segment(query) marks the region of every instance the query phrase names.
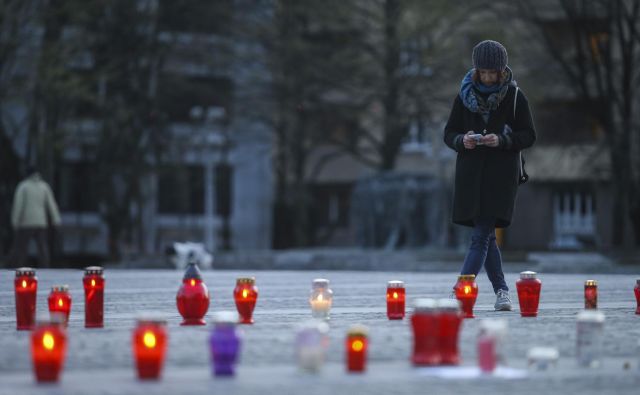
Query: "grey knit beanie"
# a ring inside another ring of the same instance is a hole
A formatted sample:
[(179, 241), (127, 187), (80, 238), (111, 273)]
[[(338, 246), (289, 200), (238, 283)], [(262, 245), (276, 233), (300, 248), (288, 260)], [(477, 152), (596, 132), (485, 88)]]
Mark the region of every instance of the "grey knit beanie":
[(506, 68), (508, 60), (507, 52), (504, 46), (496, 41), (490, 40), (486, 40), (479, 43), (473, 48), (472, 59), (473, 65), (475, 69), (487, 69), (503, 71)]

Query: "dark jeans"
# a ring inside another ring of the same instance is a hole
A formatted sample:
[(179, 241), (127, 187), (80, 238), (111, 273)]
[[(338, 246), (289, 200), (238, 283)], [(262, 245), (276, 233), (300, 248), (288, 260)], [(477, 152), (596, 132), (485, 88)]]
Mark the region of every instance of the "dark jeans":
[(39, 259), (39, 267), (45, 268), (49, 267), (49, 248), (47, 238), (47, 229), (39, 227), (26, 227), (16, 229), (13, 253), (13, 264), (18, 267), (23, 266), (28, 253), (29, 241), (33, 238), (35, 239), (37, 247)]
[(473, 274), (477, 276), (483, 265), (492, 284), (495, 294), (500, 290), (504, 290), (508, 291), (508, 287), (505, 281), (502, 269), (502, 261), (501, 254), (496, 242), (495, 229), (495, 218), (479, 218), (474, 221), (475, 223), (471, 238), (471, 243), (460, 274)]

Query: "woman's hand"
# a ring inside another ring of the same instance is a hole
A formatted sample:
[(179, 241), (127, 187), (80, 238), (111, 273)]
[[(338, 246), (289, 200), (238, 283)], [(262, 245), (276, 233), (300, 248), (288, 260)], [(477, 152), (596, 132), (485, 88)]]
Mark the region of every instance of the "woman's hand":
[(473, 149), (476, 147), (477, 141), (469, 136), (476, 133), (473, 131), (469, 131), (464, 135), (463, 140), (463, 142), (465, 149)]
[(489, 147), (498, 147), (499, 143), (499, 137), (495, 134), (491, 133), (493, 134), (488, 134), (482, 137), (482, 140), (483, 144)]

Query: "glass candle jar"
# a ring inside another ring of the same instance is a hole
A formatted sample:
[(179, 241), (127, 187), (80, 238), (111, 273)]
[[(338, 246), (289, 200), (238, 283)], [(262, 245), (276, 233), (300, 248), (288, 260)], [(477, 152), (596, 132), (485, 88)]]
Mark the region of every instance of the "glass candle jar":
[(495, 337), (485, 334), (479, 334), (477, 341), (477, 347), (478, 365), (482, 373), (492, 373), (497, 366), (496, 345), (496, 341)]
[(603, 351), (603, 336), (605, 316), (602, 312), (595, 310), (583, 310), (577, 316), (577, 334), (576, 338), (577, 342), (576, 354), (579, 365), (586, 367), (599, 367)]
[(537, 273), (532, 271), (525, 271), (520, 273), (520, 278), (516, 283), (517, 292), (520, 306), (520, 313), (522, 317), (536, 317), (538, 313), (538, 309), (541, 289), (541, 282), (537, 277)]
[(473, 310), (478, 294), (478, 287), (473, 274), (469, 274), (465, 275), (460, 275), (454, 288), (456, 299), (461, 302), (462, 309), (464, 318), (474, 318)]
[(439, 342), (439, 336), (440, 326), (439, 319), (440, 313), (435, 300), (433, 299), (420, 298), (415, 300), (413, 313), (411, 317), (411, 321), (413, 333), (413, 352), (411, 360), (414, 365), (438, 365), (441, 361)]
[(492, 372), (499, 364), (506, 365), (505, 341), (507, 341), (508, 329), (508, 324), (506, 320), (502, 319), (484, 319), (480, 324), (479, 332), (477, 341), (478, 353), (478, 361), (481, 371), (488, 373)]
[(242, 324), (253, 324), (253, 320), (252, 316), (258, 297), (258, 289), (255, 285), (255, 277), (242, 277), (237, 279), (234, 291), (234, 298), (239, 317), (239, 322)]
[(33, 368), (37, 382), (57, 382), (63, 368), (66, 352), (66, 336), (63, 324), (63, 319), (59, 313), (54, 313), (51, 320), (38, 322), (35, 329), (31, 335), (31, 349)]
[(151, 318), (140, 318), (137, 322), (137, 326), (133, 332), (133, 352), (138, 378), (142, 380), (156, 380), (160, 378), (166, 353), (167, 340), (166, 321), (161, 319)]
[(595, 280), (585, 280), (584, 292), (585, 304), (585, 309), (597, 309), (598, 302), (598, 298), (597, 281)]
[(309, 300), (312, 312), (312, 317), (320, 319), (329, 320), (330, 316), (330, 311), (332, 304), (332, 299), (333, 293), (329, 286), (329, 280), (325, 279), (314, 279), (312, 283), (312, 288)]
[(325, 322), (317, 320), (312, 320), (302, 324), (298, 330), (295, 339), (295, 354), (298, 365), (302, 370), (313, 373), (319, 372), (325, 362), (326, 353), (329, 343), (329, 339), (328, 335), (329, 327)]
[(238, 315), (233, 312), (224, 311), (214, 314), (214, 326), (209, 339), (213, 372), (215, 376), (231, 376), (235, 374), (235, 366), (238, 360), (241, 344), (241, 338), (239, 331), (236, 327), (238, 320)]
[(69, 293), (69, 289), (68, 285), (59, 285), (57, 286), (53, 286), (50, 293), (48, 297), (48, 306), (50, 314), (60, 313), (64, 318), (63, 323), (66, 327), (68, 324), (72, 301), (72, 299)]
[(640, 315), (640, 279), (636, 279), (636, 284), (634, 288), (634, 292), (637, 304), (636, 312), (634, 312), (638, 315)]
[(347, 372), (364, 372), (366, 368), (368, 341), (368, 328), (362, 325), (352, 325), (348, 331), (346, 341), (346, 348)]
[(389, 281), (387, 285), (386, 297), (387, 305), (387, 315), (389, 320), (400, 320), (404, 318), (405, 314), (405, 289), (404, 282), (396, 280), (392, 281)]
[(98, 266), (91, 266), (85, 268), (83, 279), (83, 283), (85, 299), (85, 328), (102, 328), (104, 325), (104, 295), (105, 281), (103, 268)]
[(527, 359), (529, 368), (533, 370), (541, 371), (550, 370), (556, 368), (559, 357), (559, 353), (557, 349), (552, 347), (534, 347), (529, 350), (527, 354)]
[(183, 319), (182, 325), (205, 325), (204, 317), (208, 310), (210, 298), (208, 290), (202, 279), (200, 271), (194, 261), (188, 262), (188, 264), (176, 297), (177, 308)]
[(26, 267), (15, 269), (15, 278), (14, 282), (16, 313), (16, 320), (17, 330), (29, 330), (33, 329), (35, 322), (37, 291), (38, 280), (34, 269)]
[(460, 304), (458, 300), (446, 299), (439, 299), (437, 302), (437, 307), (439, 311), (438, 317), (439, 329), (438, 335), (439, 339), (438, 345), (440, 351), (441, 365), (458, 365), (460, 361), (458, 346), (458, 342), (459, 334), (462, 322), (462, 315), (460, 309)]

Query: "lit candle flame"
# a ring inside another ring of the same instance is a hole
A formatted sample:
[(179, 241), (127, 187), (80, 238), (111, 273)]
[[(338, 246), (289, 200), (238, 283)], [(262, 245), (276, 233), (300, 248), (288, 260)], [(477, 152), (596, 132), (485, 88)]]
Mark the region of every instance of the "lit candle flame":
[(196, 284), (196, 283), (195, 279), (191, 279), (191, 286), (195, 286)]
[(464, 292), (465, 294), (469, 294), (471, 291), (471, 286), (467, 285), (465, 286), (464, 287)]
[(42, 343), (45, 349), (49, 350), (53, 349), (55, 345), (55, 341), (53, 336), (50, 332), (45, 332), (42, 339)]
[(58, 305), (61, 307), (63, 307), (63, 303), (64, 304), (62, 299), (58, 299)]
[(25, 288), (27, 287), (27, 284), (26, 280), (22, 280), (22, 287)]
[(245, 298), (247, 298), (248, 294), (248, 291), (245, 289), (243, 289), (242, 293), (242, 297)]
[(323, 295), (321, 294), (319, 294), (317, 300), (319, 301), (323, 301)]
[(148, 348), (154, 348), (156, 345), (156, 337), (152, 332), (148, 331), (144, 333), (143, 340), (144, 345)]
[(95, 283), (95, 279), (92, 279), (91, 282), (91, 286), (94, 287), (95, 287), (96, 281)]
[(363, 350), (364, 346), (364, 345), (363, 341), (359, 340), (356, 340), (352, 342), (352, 350), (356, 352), (359, 352)]
[(394, 292), (393, 294), (393, 298), (396, 299), (398, 298), (398, 296), (397, 292)]

